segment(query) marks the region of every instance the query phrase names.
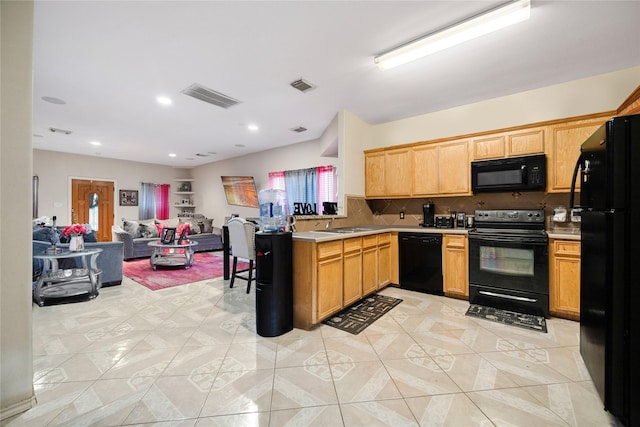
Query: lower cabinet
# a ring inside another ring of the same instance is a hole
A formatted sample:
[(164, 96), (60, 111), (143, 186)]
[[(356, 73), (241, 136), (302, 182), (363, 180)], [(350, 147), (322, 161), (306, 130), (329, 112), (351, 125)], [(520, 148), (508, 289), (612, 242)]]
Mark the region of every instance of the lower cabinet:
[(378, 288), (378, 235), (363, 236), (362, 267), (362, 292), (364, 296), (376, 291)]
[(317, 266), (317, 318), (321, 319), (326, 317), (342, 308), (343, 298), (343, 270), (342, 247), (342, 241), (331, 241), (333, 242), (319, 243), (317, 246), (318, 259)]
[(343, 278), (343, 305), (347, 306), (357, 301), (362, 298), (362, 275), (363, 267), (362, 238), (360, 237), (345, 239), (343, 242), (343, 267), (344, 271)]
[(549, 279), (550, 314), (554, 316), (575, 320), (580, 320), (580, 242), (571, 240), (558, 240), (552, 239), (550, 244)]
[(308, 241), (293, 240), (294, 328), (308, 329), (335, 313), (383, 287), (391, 282), (391, 254), (392, 250), (391, 232), (317, 243)]
[(442, 250), (443, 252), (443, 290), (446, 296), (468, 299), (469, 293), (468, 262), (468, 239), (466, 235), (454, 234), (444, 234)]
[(378, 278), (377, 289), (381, 289), (391, 283), (391, 233), (378, 234)]

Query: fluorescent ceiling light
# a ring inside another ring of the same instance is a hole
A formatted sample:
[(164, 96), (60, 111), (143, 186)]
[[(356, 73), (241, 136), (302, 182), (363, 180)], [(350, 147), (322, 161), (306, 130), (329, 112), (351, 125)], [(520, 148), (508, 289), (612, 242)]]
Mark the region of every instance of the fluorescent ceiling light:
[(373, 60), (379, 68), (383, 70), (389, 69), (415, 60), (434, 53), (457, 45), (516, 23), (529, 19), (530, 15), (530, 0), (517, 0), (506, 5), (492, 10), (443, 30), (408, 43), (383, 54), (376, 56)]
[(95, 146), (99, 146), (102, 145), (101, 142), (97, 141), (91, 141), (90, 144)]

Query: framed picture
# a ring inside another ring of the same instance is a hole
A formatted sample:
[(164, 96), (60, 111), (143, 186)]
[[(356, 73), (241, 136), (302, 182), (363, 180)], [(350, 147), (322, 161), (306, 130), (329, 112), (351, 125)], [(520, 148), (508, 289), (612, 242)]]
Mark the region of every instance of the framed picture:
[(162, 244), (172, 244), (175, 242), (176, 232), (176, 228), (172, 228), (168, 227), (167, 228), (163, 228), (162, 232), (161, 241)]
[(120, 190), (119, 195), (120, 193), (120, 206), (138, 206), (138, 190)]
[(177, 244), (186, 244), (188, 241), (188, 233), (187, 228), (183, 228), (177, 241)]

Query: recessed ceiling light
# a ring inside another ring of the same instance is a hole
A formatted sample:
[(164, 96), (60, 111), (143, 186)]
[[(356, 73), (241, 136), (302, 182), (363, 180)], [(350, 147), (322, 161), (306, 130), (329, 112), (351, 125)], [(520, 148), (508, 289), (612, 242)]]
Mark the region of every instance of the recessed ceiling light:
[(171, 153), (170, 152), (169, 157), (175, 157), (178, 156), (174, 153)]
[(157, 99), (157, 102), (163, 105), (170, 105), (172, 104), (172, 100), (169, 98), (165, 96), (159, 96), (155, 99)]
[(243, 144), (236, 144), (234, 146), (239, 148), (243, 148), (246, 146)]
[(97, 141), (90, 141), (90, 144), (95, 146), (99, 146), (102, 145), (101, 142)]
[(257, 125), (253, 124), (249, 124), (247, 127), (248, 130), (254, 132), (256, 132), (260, 129), (259, 128)]
[(60, 105), (66, 104), (66, 101), (63, 100), (58, 98), (46, 96), (42, 97), (41, 98), (41, 99), (47, 102), (55, 104)]

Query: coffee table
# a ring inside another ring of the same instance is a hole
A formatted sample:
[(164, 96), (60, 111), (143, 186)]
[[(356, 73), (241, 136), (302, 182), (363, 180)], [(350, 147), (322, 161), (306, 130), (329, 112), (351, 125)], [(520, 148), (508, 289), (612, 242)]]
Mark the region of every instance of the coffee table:
[(193, 253), (194, 254), (193, 247), (197, 245), (198, 241), (188, 241), (184, 243), (163, 244), (161, 241), (153, 241), (148, 243), (149, 246), (153, 247), (153, 252), (150, 258), (150, 263), (153, 269), (156, 270), (158, 266), (167, 267), (175, 267), (182, 266), (186, 269), (190, 268), (194, 261)]
[[(98, 290), (101, 286), (101, 279), (102, 271), (97, 268), (96, 258), (103, 250), (99, 248), (80, 251), (63, 251), (58, 253), (33, 255), (33, 258), (43, 260), (43, 270), (32, 292), (34, 301), (42, 307), (47, 299), (68, 297), (87, 294), (91, 300), (98, 296)], [(59, 269), (58, 260), (64, 258), (81, 258), (82, 268), (64, 269)]]

